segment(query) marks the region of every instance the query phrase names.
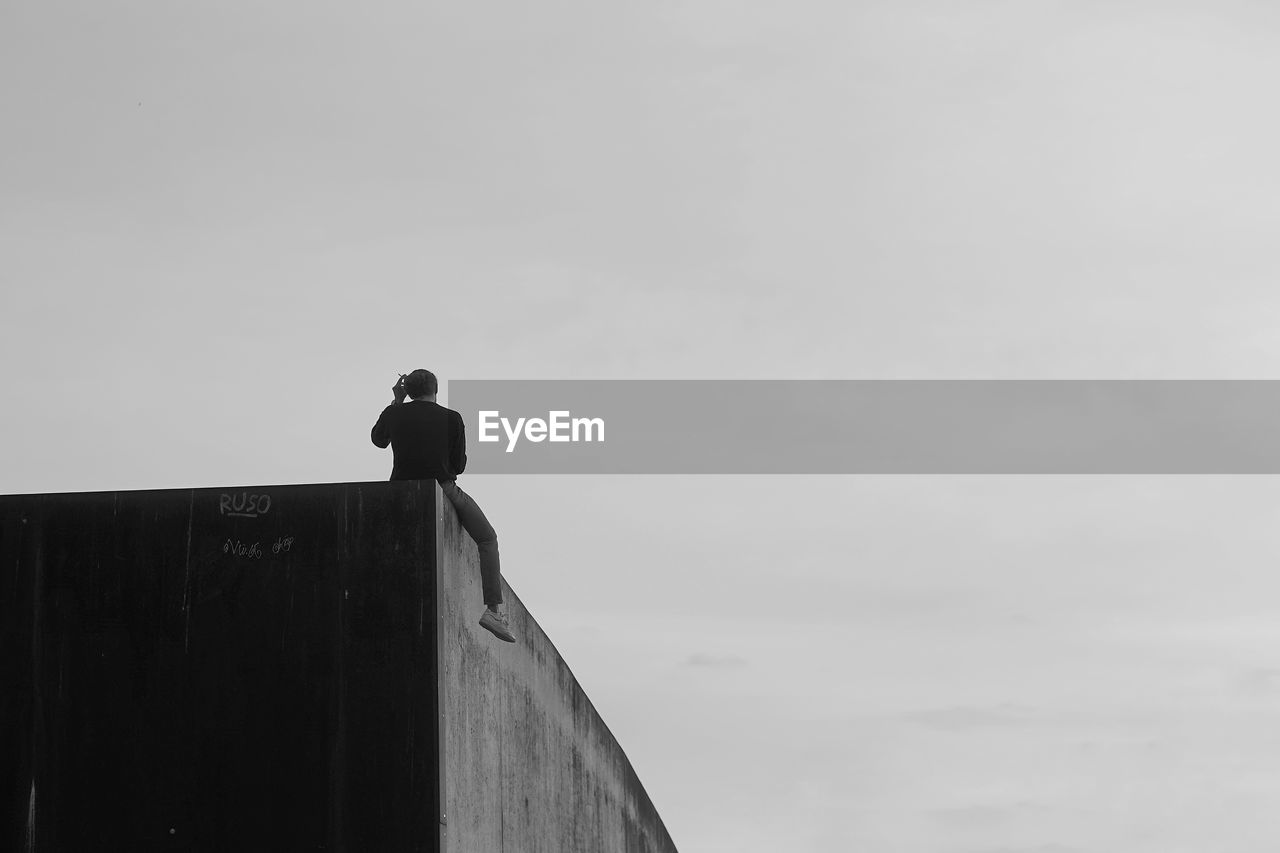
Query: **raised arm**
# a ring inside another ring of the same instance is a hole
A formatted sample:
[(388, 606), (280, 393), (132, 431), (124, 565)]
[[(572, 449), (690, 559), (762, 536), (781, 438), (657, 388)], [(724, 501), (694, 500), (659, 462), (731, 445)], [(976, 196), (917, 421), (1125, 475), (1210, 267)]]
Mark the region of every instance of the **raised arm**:
[(380, 448), (386, 448), (391, 442), (390, 422), (389, 414), (394, 406), (398, 404), (393, 404), (385, 408), (374, 425), (371, 431), (371, 439), (373, 444)]
[(404, 384), (406, 378), (406, 374), (401, 374), (392, 388), (394, 402), (383, 411), (371, 431), (371, 440), (378, 448), (385, 448), (390, 444), (391, 438), (388, 413), (392, 407), (402, 404), (407, 394)]

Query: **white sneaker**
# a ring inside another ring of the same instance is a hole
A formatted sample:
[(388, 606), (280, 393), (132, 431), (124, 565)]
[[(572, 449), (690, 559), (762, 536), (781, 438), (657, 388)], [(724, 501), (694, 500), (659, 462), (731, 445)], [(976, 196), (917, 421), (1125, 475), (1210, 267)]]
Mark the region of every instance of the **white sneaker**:
[(507, 614), (486, 609), (479, 621), (479, 625), (492, 633), (501, 640), (510, 643), (515, 643), (515, 638), (509, 628)]

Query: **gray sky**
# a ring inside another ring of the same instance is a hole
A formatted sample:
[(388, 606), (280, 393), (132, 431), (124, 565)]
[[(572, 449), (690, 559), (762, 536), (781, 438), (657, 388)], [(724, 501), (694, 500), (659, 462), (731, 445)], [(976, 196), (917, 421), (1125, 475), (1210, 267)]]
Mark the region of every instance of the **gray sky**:
[[(1280, 64), (1280, 11), (1258, 2), (737, 2), (412, 4), (9, 1), (0, 12), (0, 386), (0, 492), (384, 480), (391, 463), (366, 437), (397, 373), (423, 365), (448, 378), (1275, 378), (1279, 362), (1276, 230), (1280, 222), (1280, 120), (1271, 105)], [(1271, 853), (1280, 837), (1272, 801), (1280, 763), (1272, 722), (1280, 704), (1273, 478), (478, 477), (464, 482), (501, 531), (505, 570), (627, 750), (681, 850), (918, 853)]]

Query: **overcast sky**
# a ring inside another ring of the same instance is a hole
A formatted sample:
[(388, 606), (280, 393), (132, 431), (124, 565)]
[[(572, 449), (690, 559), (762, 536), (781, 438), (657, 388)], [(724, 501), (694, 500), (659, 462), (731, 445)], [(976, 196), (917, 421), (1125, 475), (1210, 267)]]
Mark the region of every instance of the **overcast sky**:
[[(0, 7), (0, 491), (5, 493), (382, 480), (391, 462), (367, 437), (398, 373), (425, 366), (448, 378), (1275, 378), (1280, 371), (1277, 229), (1280, 224), (1280, 10), (1256, 1), (647, 2), (298, 3), (11, 0)], [(551, 636), (631, 758), (681, 851), (922, 853), (1272, 853), (1280, 839), (1274, 792), (1280, 780), (1280, 582), (1275, 577), (1277, 483), (1266, 477), (473, 477), (462, 480), (499, 529), (507, 578)]]

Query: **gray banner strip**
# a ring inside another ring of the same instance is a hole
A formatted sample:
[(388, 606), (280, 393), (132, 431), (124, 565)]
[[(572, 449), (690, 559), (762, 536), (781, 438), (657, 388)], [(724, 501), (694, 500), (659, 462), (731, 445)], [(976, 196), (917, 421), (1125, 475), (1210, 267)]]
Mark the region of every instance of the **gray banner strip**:
[(542, 380), (456, 380), (448, 383), (448, 405), (462, 413), (467, 429), (468, 473), (542, 474), (1280, 474), (1280, 381), (1264, 380)]

